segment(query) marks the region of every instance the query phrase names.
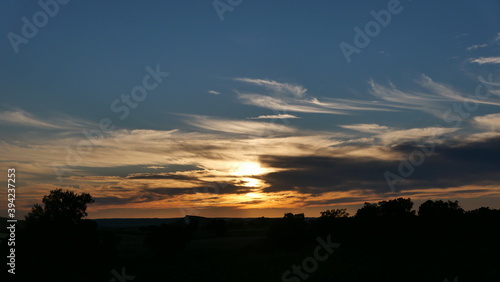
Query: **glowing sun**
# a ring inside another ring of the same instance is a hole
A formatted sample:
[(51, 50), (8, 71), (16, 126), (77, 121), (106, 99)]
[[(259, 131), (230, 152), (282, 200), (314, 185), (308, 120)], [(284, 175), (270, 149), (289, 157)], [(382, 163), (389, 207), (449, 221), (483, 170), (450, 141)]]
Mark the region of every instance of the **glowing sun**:
[(231, 175), (238, 176), (246, 176), (259, 175), (264, 173), (265, 171), (258, 163), (254, 162), (242, 162), (244, 163), (239, 163), (235, 165), (235, 168), (231, 171)]

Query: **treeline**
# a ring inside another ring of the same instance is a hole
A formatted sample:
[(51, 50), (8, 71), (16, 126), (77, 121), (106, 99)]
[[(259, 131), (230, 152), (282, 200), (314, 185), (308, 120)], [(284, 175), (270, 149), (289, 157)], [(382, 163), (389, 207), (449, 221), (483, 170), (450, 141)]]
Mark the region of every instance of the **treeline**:
[[(474, 210), (466, 211), (460, 206), (458, 201), (428, 200), (420, 205), (418, 209), (418, 216), (428, 218), (442, 219), (449, 218), (453, 218), (464, 215), (479, 217), (491, 217), (500, 216), (500, 210), (483, 207)], [(355, 218), (368, 219), (383, 217), (409, 217), (417, 215), (417, 211), (413, 209), (413, 203), (410, 198), (398, 198), (387, 201), (381, 201), (377, 203), (371, 203), (365, 202), (363, 206), (356, 211)], [(346, 209), (332, 209), (320, 213), (322, 218), (342, 218), (349, 217), (349, 213), (347, 213)]]
[(411, 199), (399, 198), (375, 203), (366, 203), (352, 216), (344, 209), (334, 209), (323, 211), (317, 220), (306, 221), (303, 214), (285, 214), (283, 218), (269, 227), (269, 239), (272, 244), (291, 251), (310, 248), (316, 243), (314, 238), (331, 236), (333, 241), (341, 244), (328, 268), (315, 275), (314, 281), (437, 281), (442, 282), (445, 278), (452, 282), (455, 277), (459, 277), (459, 281), (499, 281), (500, 274), (500, 210), (483, 207), (468, 211), (461, 208), (458, 201), (427, 200), (414, 211)]

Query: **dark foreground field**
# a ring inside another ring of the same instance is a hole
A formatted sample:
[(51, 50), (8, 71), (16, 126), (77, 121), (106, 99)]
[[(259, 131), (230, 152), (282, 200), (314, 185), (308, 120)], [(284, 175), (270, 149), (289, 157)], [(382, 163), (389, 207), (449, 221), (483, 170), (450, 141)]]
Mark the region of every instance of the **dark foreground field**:
[[(73, 226), (19, 226), (17, 232), (16, 277), (18, 281), (110, 281), (114, 282), (169, 281), (354, 281), (500, 281), (500, 217), (497, 210), (479, 209), (473, 212), (427, 216), (417, 216), (411, 213), (391, 214), (362, 212), (353, 217), (339, 217), (328, 214), (316, 219), (290, 214), (278, 219), (261, 218), (249, 219), (211, 219), (198, 217), (164, 220), (142, 219), (126, 220), (85, 220)], [(7, 253), (4, 240), (2, 254)]]

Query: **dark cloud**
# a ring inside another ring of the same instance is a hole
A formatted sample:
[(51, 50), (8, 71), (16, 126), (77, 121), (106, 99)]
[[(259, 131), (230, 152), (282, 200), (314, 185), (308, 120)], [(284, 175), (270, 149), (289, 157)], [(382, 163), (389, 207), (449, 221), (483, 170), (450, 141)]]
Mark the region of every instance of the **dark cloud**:
[[(110, 176), (110, 175), (122, 177), (126, 177), (132, 175), (147, 174), (155, 170), (149, 167), (156, 165), (154, 164), (150, 165), (132, 165), (124, 166), (102, 167), (73, 166), (72, 168), (80, 172), (80, 173), (74, 175), (82, 175), (105, 176)], [(189, 171), (198, 169), (198, 167), (191, 165), (184, 165), (172, 164), (167, 167), (161, 169), (164, 173), (184, 171)]]
[(207, 183), (207, 186), (200, 186), (188, 188), (173, 188), (169, 187), (163, 188), (164, 187), (156, 188), (146, 188), (142, 189), (142, 193), (149, 193), (158, 195), (171, 196), (187, 194), (194, 194), (198, 193), (205, 194), (242, 194), (250, 192), (253, 188), (223, 183)]
[(141, 203), (154, 201), (162, 199), (161, 198), (161, 197), (156, 195), (148, 194), (143, 194), (139, 195), (136, 195), (128, 197), (96, 197), (95, 200), (95, 204), (98, 205), (125, 205), (131, 203)]
[(248, 201), (240, 202), (237, 204), (259, 204), (264, 202), (266, 201), (260, 200), (251, 200), (253, 201)]
[[(467, 185), (486, 185), (500, 182), (500, 138), (493, 138), (475, 142), (460, 142), (452, 141), (435, 145), (434, 152), (428, 155), (423, 154), (431, 149), (430, 143), (426, 145), (406, 143), (391, 147), (395, 152), (402, 153), (407, 160), (410, 154), (424, 156), (423, 162), (419, 165), (412, 165), (408, 170), (399, 159), (388, 161), (370, 158), (345, 158), (308, 156), (304, 157), (263, 156), (260, 161), (267, 166), (285, 169), (285, 170), (268, 174), (261, 177), (271, 186), (264, 191), (272, 192), (292, 190), (302, 193), (320, 194), (325, 192), (355, 190), (359, 189), (381, 193), (389, 193), (390, 189), (385, 179), (384, 172), (389, 171), (397, 175), (404, 176), (406, 180), (395, 185), (399, 190), (406, 190), (439, 187), (443, 188)], [(403, 174), (412, 168), (414, 169), (413, 173)], [(419, 162), (418, 157), (414, 161)]]
[(129, 175), (125, 178), (130, 179), (162, 179), (183, 180), (190, 181), (195, 180), (199, 180), (197, 179), (199, 178), (190, 176), (177, 174), (165, 173), (153, 174), (155, 173), (143, 173), (139, 174), (135, 174)]
[(141, 203), (161, 200), (173, 197), (174, 196), (192, 194), (210, 194), (215, 196), (208, 198), (203, 198), (203, 200), (218, 199), (217, 195), (230, 194), (245, 194), (251, 191), (254, 188), (222, 183), (208, 183), (208, 186), (200, 186), (188, 188), (170, 187), (161, 187), (155, 188), (145, 187), (140, 189), (138, 193), (127, 197), (96, 197), (94, 202), (98, 205), (124, 205), (132, 203)]
[(329, 199), (314, 201), (308, 201), (307, 204), (308, 206), (312, 206), (316, 205), (321, 206), (327, 206), (337, 204), (356, 203), (367, 200), (363, 197), (342, 197), (344, 198)]
[(268, 166), (273, 167), (283, 168), (287, 170), (267, 174), (262, 177), (271, 186), (265, 189), (266, 192), (272, 192), (292, 190), (302, 193), (320, 194), (325, 192), (334, 191), (345, 191), (360, 188), (361, 184), (363, 188), (372, 190), (382, 186), (385, 182), (383, 174), (387, 168), (393, 167), (397, 167), (397, 162), (388, 162), (370, 159), (339, 158), (310, 156), (308, 157), (296, 157), (266, 156), (261, 158), (261, 162)]

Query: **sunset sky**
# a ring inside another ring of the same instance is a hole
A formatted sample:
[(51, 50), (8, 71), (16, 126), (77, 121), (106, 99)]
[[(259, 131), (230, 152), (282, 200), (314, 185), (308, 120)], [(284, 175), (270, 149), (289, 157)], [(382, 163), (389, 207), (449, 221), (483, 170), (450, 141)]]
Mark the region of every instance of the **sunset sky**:
[(346, 208), (353, 214), (364, 202), (375, 202), (400, 197), (410, 197), (417, 205), (428, 199), (457, 199), (466, 210), (486, 206), (500, 209), (500, 1), (394, 1), (234, 1), (69, 1), (41, 0), (52, 5), (43, 7), (35, 1), (3, 1), (0, 5), (1, 30), (0, 53), (0, 173), (3, 185), (0, 204), (6, 207), (6, 169), (16, 168), (18, 214), (23, 215), (49, 191), (58, 188), (90, 193), (96, 200), (89, 210), (89, 218), (132, 217), (181, 217), (187, 214), (211, 217), (281, 217), (284, 212), (302, 212), (313, 218), (325, 209)]

